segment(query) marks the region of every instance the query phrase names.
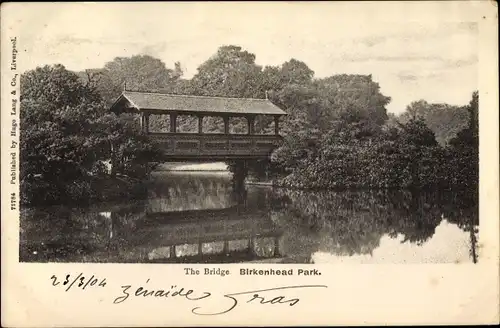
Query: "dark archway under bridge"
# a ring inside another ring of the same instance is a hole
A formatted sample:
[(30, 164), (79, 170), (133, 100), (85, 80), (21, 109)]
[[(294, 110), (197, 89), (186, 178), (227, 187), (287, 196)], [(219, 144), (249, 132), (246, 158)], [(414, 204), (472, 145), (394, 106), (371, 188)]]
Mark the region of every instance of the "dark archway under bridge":
[[(134, 113), (140, 115), (140, 123), (142, 132), (148, 135), (159, 144), (163, 154), (162, 158), (165, 162), (174, 161), (205, 162), (230, 161), (235, 163), (235, 182), (237, 187), (242, 185), (247, 173), (247, 161), (267, 159), (275, 148), (279, 147), (282, 142), (282, 138), (279, 133), (279, 119), (287, 113), (267, 99), (214, 97), (208, 96), (197, 96), (128, 91), (124, 91), (110, 108), (115, 114)], [(195, 117), (198, 122), (198, 130), (193, 133), (178, 132), (177, 119), (181, 115)], [(255, 130), (255, 121), (258, 116), (271, 117), (274, 122), (274, 134), (258, 134)], [(207, 117), (220, 117), (225, 125), (222, 133), (208, 133), (203, 131), (203, 120)], [(169, 122), (168, 132), (152, 132), (150, 128), (150, 119), (152, 115), (163, 117)], [(230, 121), (233, 117), (246, 120), (246, 133), (230, 133)]]

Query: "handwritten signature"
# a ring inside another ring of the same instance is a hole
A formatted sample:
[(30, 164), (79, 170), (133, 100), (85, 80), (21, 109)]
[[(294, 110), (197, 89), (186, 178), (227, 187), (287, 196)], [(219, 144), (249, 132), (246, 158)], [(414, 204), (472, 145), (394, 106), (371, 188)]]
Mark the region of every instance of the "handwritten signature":
[[(327, 285), (295, 285), (293, 286), (286, 286), (264, 289), (224, 294), (223, 297), (231, 302), (216, 311), (206, 311), (200, 306), (192, 308), (191, 312), (196, 315), (221, 315), (229, 312), (235, 309), (240, 302), (263, 304), (287, 304), (294, 307), (301, 300), (297, 297), (290, 298), (284, 295), (280, 295), (276, 292), (293, 289), (318, 288), (327, 288)], [(125, 285), (120, 288), (122, 288), (122, 295), (115, 298), (113, 304), (119, 304), (124, 302), (130, 297), (152, 297), (159, 298), (180, 297), (190, 301), (198, 301), (211, 299), (213, 297), (212, 293), (205, 291), (200, 293), (191, 289), (179, 288), (174, 284), (169, 290), (156, 289), (158, 290), (148, 290), (141, 286), (134, 291), (130, 291), (132, 285)], [(146, 283), (150, 281), (148, 279)]]

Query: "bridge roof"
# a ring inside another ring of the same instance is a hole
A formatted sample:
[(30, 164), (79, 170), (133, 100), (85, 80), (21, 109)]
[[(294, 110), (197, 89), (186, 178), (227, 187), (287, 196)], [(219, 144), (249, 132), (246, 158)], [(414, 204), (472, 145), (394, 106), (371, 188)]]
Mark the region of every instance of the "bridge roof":
[(111, 111), (122, 111), (125, 109), (137, 109), (135, 110), (196, 113), (219, 114), (221, 113), (243, 115), (253, 114), (258, 115), (284, 115), (288, 114), (267, 99), (243, 98), (233, 98), (202, 96), (180, 95), (127, 91), (123, 91), (122, 94), (111, 107)]

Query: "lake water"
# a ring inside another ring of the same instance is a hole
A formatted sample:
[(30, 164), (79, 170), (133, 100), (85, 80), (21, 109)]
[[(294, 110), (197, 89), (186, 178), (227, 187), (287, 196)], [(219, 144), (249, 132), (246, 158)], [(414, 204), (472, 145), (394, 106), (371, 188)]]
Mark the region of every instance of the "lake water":
[(474, 196), (449, 192), (432, 193), (399, 191), (374, 191), (324, 192), (296, 191), (260, 186), (248, 186), (245, 193), (235, 193), (231, 186), (231, 176), (224, 172), (158, 172), (153, 175), (148, 200), (113, 204), (101, 204), (85, 208), (71, 208), (64, 206), (21, 209), (20, 260), (32, 262), (100, 262), (123, 263), (234, 263), (238, 262), (289, 263), (452, 263), (477, 262), (480, 254), (478, 247), (478, 207)]

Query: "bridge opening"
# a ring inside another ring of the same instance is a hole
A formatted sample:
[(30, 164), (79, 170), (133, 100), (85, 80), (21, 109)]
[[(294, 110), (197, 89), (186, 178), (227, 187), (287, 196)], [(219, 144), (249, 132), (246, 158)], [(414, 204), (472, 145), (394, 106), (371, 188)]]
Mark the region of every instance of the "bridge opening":
[(149, 131), (153, 133), (168, 133), (170, 130), (170, 116), (168, 116), (157, 114), (151, 114), (149, 118)]
[(265, 135), (271, 135), (276, 133), (275, 129), (274, 128), (274, 122), (273, 117), (271, 117), (263, 115), (257, 115), (255, 121), (255, 132), (256, 134)]
[(202, 130), (200, 130), (204, 133), (211, 134), (215, 134), (224, 133), (224, 121), (222, 117), (212, 116), (205, 116), (207, 117), (202, 117)]
[[(198, 121), (196, 117), (188, 115), (178, 115), (175, 117), (177, 121), (176, 127), (177, 125), (177, 131), (180, 133), (198, 133)], [(167, 115), (161, 115), (164, 116), (169, 116)]]

